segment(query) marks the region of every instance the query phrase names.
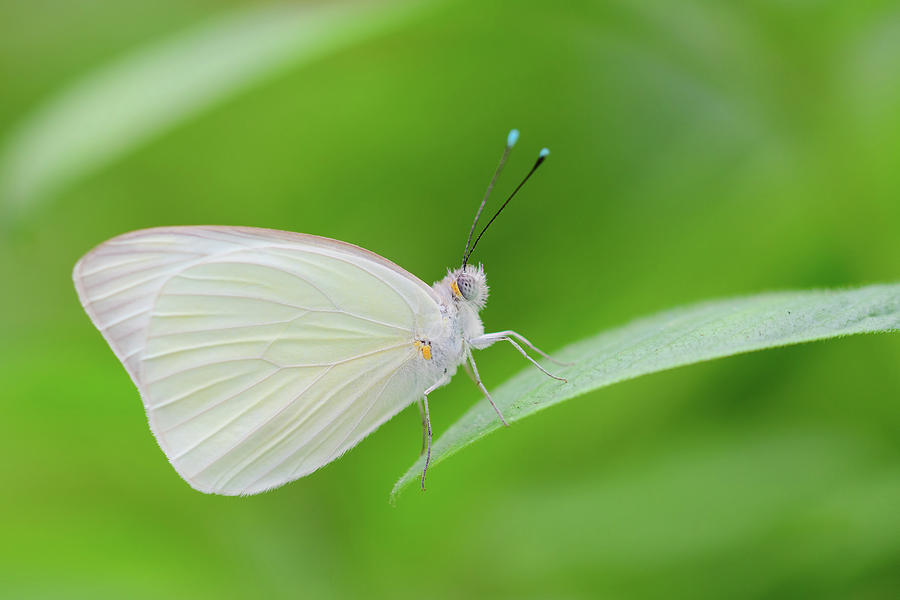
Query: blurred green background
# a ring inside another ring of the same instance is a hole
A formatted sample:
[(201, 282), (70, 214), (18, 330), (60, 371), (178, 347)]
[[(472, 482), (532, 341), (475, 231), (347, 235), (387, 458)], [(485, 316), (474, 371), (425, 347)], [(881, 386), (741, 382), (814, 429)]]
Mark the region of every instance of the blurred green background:
[[(421, 436), (415, 408), (406, 410), (338, 462), (277, 491), (243, 499), (201, 495), (179, 479), (152, 438), (136, 389), (78, 304), (69, 276), (74, 262), (91, 247), (126, 230), (170, 224), (240, 224), (315, 233), (359, 244), (393, 260), (430, 283), (459, 262), (468, 226), (511, 126), (523, 132), (492, 205), (496, 207), (544, 144), (553, 150), (549, 161), (478, 246), (493, 292), (483, 316), (488, 330), (515, 328), (550, 350), (641, 315), (693, 301), (773, 290), (862, 285), (900, 278), (900, 5), (896, 2), (571, 2), (453, 0), (427, 3), (365, 35), (349, 28), (311, 59), (284, 57), (279, 67), (115, 153), (96, 168), (62, 173), (58, 186), (39, 197), (0, 198), (9, 211), (0, 238), (0, 397), (0, 595), (4, 598), (798, 598), (897, 598), (900, 590), (900, 338), (865, 335), (742, 356), (642, 378), (584, 396), (491, 436), (430, 472), (428, 492), (406, 491), (395, 508), (387, 503), (390, 486), (417, 456)], [(178, 36), (189, 36), (232, 10), (264, 10), (263, 2), (197, 0), (119, 1), (0, 1), (0, 143), (7, 156), (23, 151), (27, 168), (43, 168), (16, 137), (30, 118), (100, 69)], [(432, 416), (438, 435), (480, 397), (464, 375), (432, 397)], [(490, 388), (525, 366), (518, 354), (499, 346), (479, 355), (479, 368)], [(99, 106), (111, 118), (126, 105)], [(374, 15), (389, 5), (368, 2)]]

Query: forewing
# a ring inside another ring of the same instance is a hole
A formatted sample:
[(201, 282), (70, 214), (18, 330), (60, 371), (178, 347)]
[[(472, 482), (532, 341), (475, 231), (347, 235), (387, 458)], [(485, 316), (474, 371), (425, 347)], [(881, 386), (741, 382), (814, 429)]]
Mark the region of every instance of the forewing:
[(126, 234), (96, 249), (76, 265), (75, 280), (83, 304), (139, 387), (153, 432), (173, 465), (190, 484), (201, 491), (228, 494), (253, 494), (305, 475), (336, 458), (420, 395), (429, 384), (413, 342), (419, 335), (432, 335), (441, 324), (438, 304), (430, 288), (389, 261), (351, 245), (313, 236), (244, 228), (166, 228)]

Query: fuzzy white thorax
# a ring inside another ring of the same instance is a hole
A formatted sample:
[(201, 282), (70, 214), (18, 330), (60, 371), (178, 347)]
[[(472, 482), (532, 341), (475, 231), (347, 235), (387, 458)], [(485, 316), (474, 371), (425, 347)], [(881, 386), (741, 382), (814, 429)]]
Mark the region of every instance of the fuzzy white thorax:
[(465, 340), (480, 336), (484, 331), (479, 315), (486, 303), (489, 291), (483, 266), (468, 265), (448, 271), (447, 275), (433, 286), (442, 297), (448, 299), (451, 306), (455, 307), (459, 313), (459, 330)]
[(444, 278), (434, 283), (432, 287), (440, 298), (441, 309), (445, 320), (444, 334), (433, 341), (437, 362), (455, 372), (457, 366), (465, 361), (465, 353), (471, 339), (478, 338), (484, 335), (484, 328), (479, 315), (487, 300), (488, 288), (484, 271), (482, 266), (466, 265), (468, 266), (450, 270)]

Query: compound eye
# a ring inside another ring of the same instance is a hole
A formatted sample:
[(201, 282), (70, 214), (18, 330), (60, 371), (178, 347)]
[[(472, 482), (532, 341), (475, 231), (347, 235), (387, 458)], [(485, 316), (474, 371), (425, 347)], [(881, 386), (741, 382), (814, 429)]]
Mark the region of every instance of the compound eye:
[(456, 281), (460, 294), (467, 300), (471, 300), (476, 296), (475, 283), (473, 278), (465, 274), (461, 274)]

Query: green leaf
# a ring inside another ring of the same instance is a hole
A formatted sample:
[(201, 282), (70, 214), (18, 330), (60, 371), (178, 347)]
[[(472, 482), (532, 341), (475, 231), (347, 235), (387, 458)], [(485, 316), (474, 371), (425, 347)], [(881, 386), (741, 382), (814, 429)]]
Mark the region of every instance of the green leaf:
[[(859, 333), (895, 331), (900, 327), (900, 284), (888, 284), (843, 291), (812, 291), (775, 293), (704, 303), (658, 314), (570, 345), (556, 355), (559, 359), (573, 364), (551, 369), (568, 380), (567, 384), (551, 379), (532, 367), (527, 368), (496, 389), (492, 396), (508, 422), (515, 422), (550, 406), (617, 382), (676, 367), (751, 351)], [(502, 426), (487, 399), (482, 399), (434, 442), (429, 470), (463, 448)], [(391, 494), (392, 500), (410, 483), (419, 479), (424, 465), (424, 457), (420, 457), (396, 483)]]
[(161, 134), (285, 68), (311, 60), (356, 42), (399, 22), (424, 5), (403, 0), (385, 0), (381, 2), (346, 2), (320, 5), (280, 3), (265, 4), (233, 12), (174, 37), (137, 50), (92, 73), (57, 94), (16, 126), (0, 154), (0, 206), (5, 214), (4, 221), (19, 218), (38, 201), (110, 163)]

